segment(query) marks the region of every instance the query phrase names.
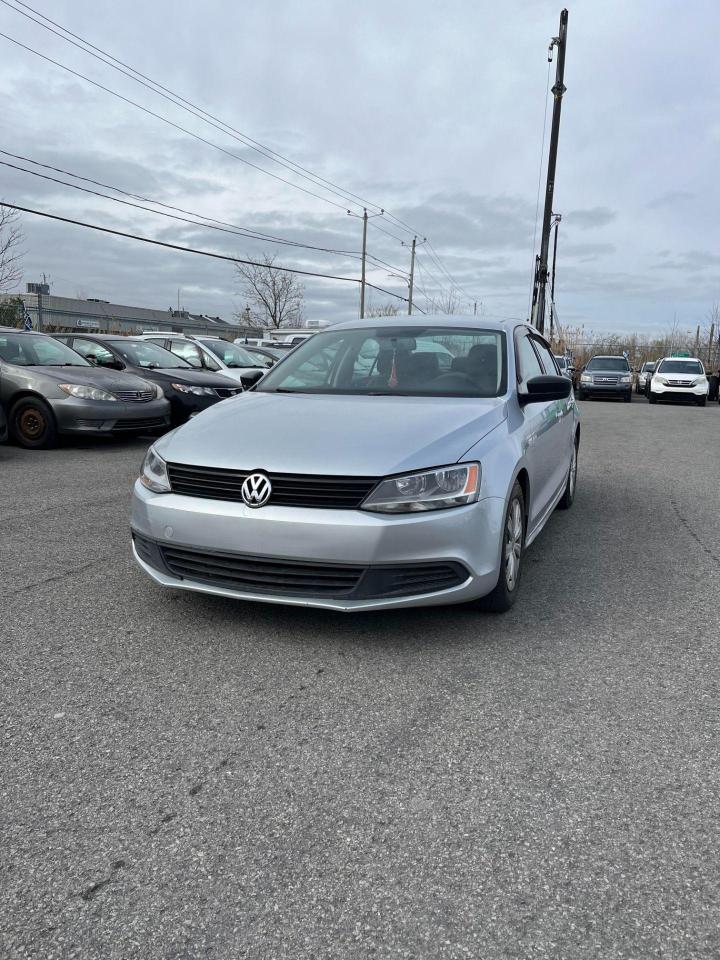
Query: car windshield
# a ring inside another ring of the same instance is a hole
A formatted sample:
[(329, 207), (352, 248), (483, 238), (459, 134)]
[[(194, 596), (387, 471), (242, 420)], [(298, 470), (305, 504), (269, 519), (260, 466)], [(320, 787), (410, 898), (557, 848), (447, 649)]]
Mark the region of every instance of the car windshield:
[(560, 369), (565, 369), (567, 365), (567, 361), (565, 357), (559, 356), (555, 356), (555, 359)]
[(623, 357), (594, 357), (588, 363), (586, 369), (589, 371), (604, 371), (627, 372), (630, 370), (627, 360)]
[(698, 360), (672, 360), (665, 360), (661, 362), (657, 372), (692, 375), (696, 376), (704, 373), (702, 365)]
[(652, 362), (647, 362), (643, 365), (641, 373), (642, 372), (650, 372), (654, 370), (655, 364)]
[(118, 351), (127, 362), (136, 366), (149, 369), (157, 368), (170, 369), (187, 368), (192, 366), (181, 358), (159, 346), (148, 341), (142, 341), (125, 339), (110, 342), (112, 347)]
[(227, 366), (233, 368), (251, 367), (259, 365), (257, 358), (248, 352), (233, 344), (222, 340), (204, 339), (199, 341)]
[(387, 326), (329, 331), (317, 334), (300, 345), (277, 367), (268, 372), (256, 389), (261, 392), (312, 393), (326, 394), (495, 397), (506, 390), (506, 344), (504, 332), (492, 330), (430, 326)]
[(25, 366), (91, 366), (86, 360), (66, 345), (48, 336), (23, 333), (0, 333), (0, 359), (10, 363)]

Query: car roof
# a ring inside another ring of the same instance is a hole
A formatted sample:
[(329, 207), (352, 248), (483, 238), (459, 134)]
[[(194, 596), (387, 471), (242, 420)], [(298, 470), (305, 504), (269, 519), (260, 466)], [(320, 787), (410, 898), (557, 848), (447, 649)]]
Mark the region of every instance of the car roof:
[(701, 359), (694, 357), (687, 357), (673, 356), (669, 356), (661, 357), (655, 363), (659, 363), (665, 360), (671, 360), (687, 362), (697, 362), (702, 363)]
[(491, 320), (475, 315), (416, 315), (406, 316), (393, 316), (359, 319), (334, 324), (325, 331), (318, 332), (333, 332), (340, 329), (356, 329), (390, 327), (394, 328), (411, 327), (425, 327), (430, 326), (480, 329), (484, 330), (511, 331), (520, 326), (525, 327), (537, 334), (538, 330), (525, 321), (511, 318), (503, 320)]

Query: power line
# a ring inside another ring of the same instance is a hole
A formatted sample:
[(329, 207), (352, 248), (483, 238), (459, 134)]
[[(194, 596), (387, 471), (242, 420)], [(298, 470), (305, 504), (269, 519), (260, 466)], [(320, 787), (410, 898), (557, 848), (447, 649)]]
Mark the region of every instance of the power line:
[[(293, 173), (356, 206), (362, 204), (381, 210), (380, 205), (363, 199), (322, 177), (248, 136), (197, 105), (71, 31), (21, 0), (14, 1), (33, 13), (39, 20), (5, 0), (0, 0), (4, 5), (98, 60), (225, 134), (230, 136)], [(346, 209), (343, 205), (276, 174), (195, 133), (135, 101), (17, 40), (0, 31), (0, 36), (56, 66), (151, 116), (270, 177), (340, 209)], [(425, 233), (414, 228), (385, 209), (385, 216), (411, 235)], [(375, 225), (379, 229), (400, 242), (401, 238)]]
[[(329, 191), (357, 205), (361, 204), (381, 209), (378, 205), (364, 199), (315, 173), (230, 125), (201, 107), (99, 47), (46, 16), (20, 0), (15, 1), (42, 19), (36, 19), (5, 0), (0, 0), (6, 6), (76, 47), (172, 103), (225, 133), (269, 159), (316, 184), (325, 186)], [(70, 37), (80, 43), (73, 42)]]
[[(218, 221), (200, 214), (127, 192), (116, 187), (52, 166), (0, 149), (0, 154), (23, 160), (28, 163), (107, 188), (133, 198), (182, 212), (199, 219), (191, 219), (135, 203), (50, 176), (1, 160), (0, 165), (95, 196), (161, 216), (167, 217), (178, 221), (243, 237), (247, 239), (266, 241), (360, 260), (359, 253), (307, 244), (263, 234), (222, 221)], [(403, 272), (400, 268), (372, 256), (373, 260), (377, 259), (380, 264), (393, 270)]]
[[(222, 261), (265, 268), (276, 271), (318, 278), (360, 284), (360, 278), (338, 276), (295, 268), (267, 264), (204, 250), (184, 246), (154, 239), (66, 217), (0, 200), (0, 206), (22, 212), (120, 237), (169, 249), (203, 256)], [(407, 298), (379, 286), (366, 282), (366, 286), (407, 303)]]

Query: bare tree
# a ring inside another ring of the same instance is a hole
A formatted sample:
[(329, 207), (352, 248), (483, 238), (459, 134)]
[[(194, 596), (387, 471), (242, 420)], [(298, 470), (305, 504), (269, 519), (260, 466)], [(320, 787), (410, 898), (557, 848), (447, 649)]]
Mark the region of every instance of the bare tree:
[(367, 318), (371, 318), (389, 316), (397, 316), (399, 312), (398, 308), (395, 304), (390, 303), (371, 306), (366, 310), (365, 315)]
[[(289, 327), (301, 327), (304, 315), (304, 285), (299, 282), (293, 274), (274, 268), (276, 256), (263, 255), (263, 264), (257, 265), (237, 263), (236, 268), (241, 284), (241, 292), (250, 307), (252, 320), (260, 326), (272, 328)], [(247, 319), (245, 311), (235, 315), (240, 319)]]
[(450, 289), (448, 293), (444, 293), (440, 296), (431, 300), (429, 304), (432, 311), (439, 314), (448, 315), (460, 313), (461, 299), (454, 289)]
[(22, 246), (23, 236), (20, 224), (20, 217), (16, 211), (0, 206), (0, 292), (8, 290), (18, 284), (22, 276)]

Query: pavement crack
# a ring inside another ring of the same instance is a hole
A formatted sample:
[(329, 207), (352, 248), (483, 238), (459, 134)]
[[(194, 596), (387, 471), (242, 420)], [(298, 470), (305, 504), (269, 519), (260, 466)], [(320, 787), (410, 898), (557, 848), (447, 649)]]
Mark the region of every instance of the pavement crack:
[(720, 564), (720, 559), (706, 543), (702, 539), (693, 528), (689, 520), (681, 514), (680, 509), (676, 501), (671, 498), (670, 503), (677, 517), (687, 532), (710, 558), (716, 563)]
[(111, 866), (111, 871), (110, 875), (99, 881), (93, 884), (80, 893), (81, 898), (86, 901), (90, 901), (96, 897), (107, 885), (111, 883), (115, 873), (126, 865), (124, 860), (120, 859), (113, 862)]
[(47, 584), (64, 580), (70, 578), (75, 574), (80, 573), (102, 562), (111, 560), (117, 557), (117, 553), (113, 553), (95, 558), (77, 567), (64, 571), (62, 574), (52, 575), (30, 583), (13, 591), (6, 593), (5, 598), (10, 599)]

